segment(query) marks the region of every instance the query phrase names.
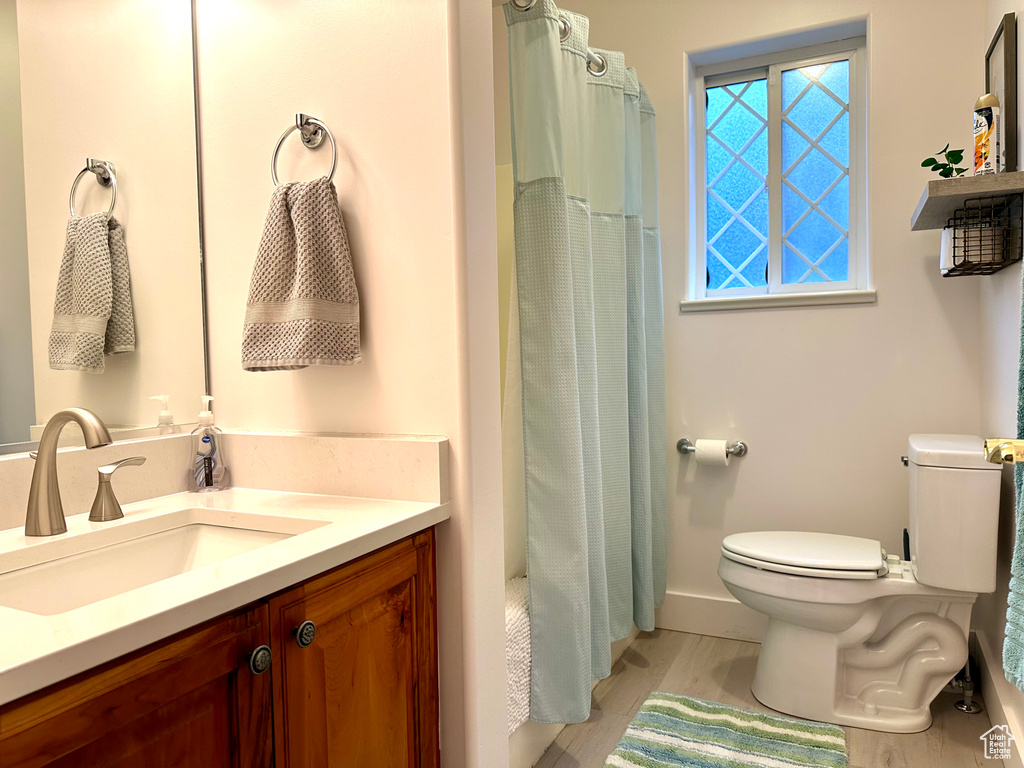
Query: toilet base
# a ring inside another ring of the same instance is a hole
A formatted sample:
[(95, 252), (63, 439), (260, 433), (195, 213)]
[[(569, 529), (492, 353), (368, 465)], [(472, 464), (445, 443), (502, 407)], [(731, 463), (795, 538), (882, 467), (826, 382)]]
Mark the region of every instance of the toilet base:
[[(893, 733), (912, 733), (926, 730), (932, 723), (930, 703), (967, 660), (966, 630), (971, 608), (970, 603), (944, 606), (958, 616), (910, 611), (902, 620), (893, 623), (883, 637), (863, 636), (866, 622), (859, 622), (845, 631), (836, 633), (806, 628), (770, 616), (751, 691), (759, 702), (777, 711), (807, 719)], [(906, 606), (911, 611), (919, 606)]]

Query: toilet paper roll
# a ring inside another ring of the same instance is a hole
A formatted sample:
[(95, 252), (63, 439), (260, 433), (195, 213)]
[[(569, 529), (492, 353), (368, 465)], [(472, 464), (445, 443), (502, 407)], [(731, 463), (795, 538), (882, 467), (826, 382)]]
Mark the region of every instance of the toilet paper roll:
[(694, 456), (697, 463), (703, 465), (723, 467), (729, 466), (732, 457), (727, 453), (727, 440), (696, 439)]
[(948, 227), (942, 230), (941, 246), (940, 251), (940, 271), (943, 276), (954, 266), (953, 261), (953, 244), (954, 228)]

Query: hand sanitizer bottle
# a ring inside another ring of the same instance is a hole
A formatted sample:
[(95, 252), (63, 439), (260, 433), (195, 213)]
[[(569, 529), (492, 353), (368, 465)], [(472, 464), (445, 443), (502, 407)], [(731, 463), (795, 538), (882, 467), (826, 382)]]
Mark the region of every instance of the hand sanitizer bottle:
[(197, 427), (192, 433), (193, 463), (190, 468), (188, 480), (189, 490), (193, 492), (206, 492), (222, 490), (229, 487), (227, 467), (224, 462), (222, 443), (223, 432), (213, 424), (213, 414), (210, 406), (213, 396), (202, 396), (204, 409), (199, 414)]

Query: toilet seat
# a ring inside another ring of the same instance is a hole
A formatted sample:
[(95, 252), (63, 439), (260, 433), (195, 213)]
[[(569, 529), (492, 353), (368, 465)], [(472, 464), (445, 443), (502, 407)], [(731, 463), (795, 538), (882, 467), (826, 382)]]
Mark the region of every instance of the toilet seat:
[(783, 531), (766, 531), (734, 534), (723, 539), (721, 551), (723, 556), (733, 561), (765, 570), (794, 575), (832, 579), (875, 579), (887, 574), (886, 555), (879, 541), (855, 537), (824, 533)]
[(873, 580), (885, 575), (888, 569), (883, 565), (881, 571), (838, 570), (811, 568), (805, 568), (751, 558), (728, 551), (723, 546), (722, 555), (726, 558), (736, 562), (763, 570), (786, 574), (829, 579), (848, 579)]

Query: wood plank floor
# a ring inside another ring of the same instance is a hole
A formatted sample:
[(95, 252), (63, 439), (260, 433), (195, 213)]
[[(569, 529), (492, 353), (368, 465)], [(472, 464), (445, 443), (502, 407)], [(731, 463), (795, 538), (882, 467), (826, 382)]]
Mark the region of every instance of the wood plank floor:
[[(657, 690), (697, 697), (754, 710), (772, 712), (756, 701), (750, 691), (760, 648), (759, 644), (662, 630), (640, 634), (619, 659), (610, 676), (594, 688), (591, 718), (585, 723), (567, 726), (537, 764), (538, 768), (601, 768), (635, 714), (650, 693)], [(958, 696), (943, 693), (932, 705), (934, 723), (926, 732), (915, 734), (891, 734), (846, 727), (851, 768), (964, 768), (976, 766), (992, 768), (994, 761), (984, 759), (980, 735), (991, 727), (987, 712), (971, 716), (958, 712), (951, 706)]]

